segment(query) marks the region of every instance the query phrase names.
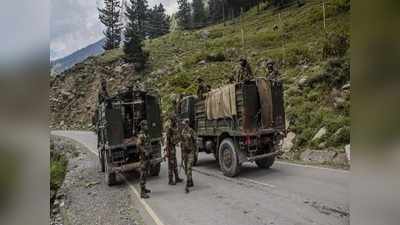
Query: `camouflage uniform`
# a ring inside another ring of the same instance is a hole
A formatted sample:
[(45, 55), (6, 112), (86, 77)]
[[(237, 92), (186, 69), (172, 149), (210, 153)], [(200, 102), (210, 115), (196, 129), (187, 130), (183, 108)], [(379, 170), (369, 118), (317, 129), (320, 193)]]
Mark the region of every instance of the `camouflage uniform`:
[(280, 79), (280, 75), (279, 71), (275, 69), (275, 62), (272, 60), (268, 60), (266, 64), (267, 70), (268, 72), (267, 79), (274, 81), (278, 81)]
[(187, 177), (186, 192), (190, 192), (188, 188), (193, 186), (192, 173), (192, 168), (194, 161), (194, 156), (196, 149), (195, 137), (195, 133), (193, 129), (189, 126), (189, 122), (185, 119), (183, 127), (184, 125), (184, 127), (181, 134), (181, 150), (185, 171)]
[(109, 96), (107, 89), (107, 84), (105, 79), (104, 78), (101, 80), (100, 89), (98, 95), (98, 102), (99, 104), (105, 101)]
[(140, 127), (140, 131), (138, 135), (138, 139), (137, 144), (139, 152), (140, 166), (140, 180), (141, 196), (142, 198), (146, 198), (150, 197), (146, 194), (151, 192), (149, 191), (151, 190), (146, 189), (145, 184), (146, 186), (146, 174), (149, 169), (150, 165), (149, 158), (150, 153), (149, 150), (151, 147), (150, 137), (147, 134), (147, 123), (144, 119), (144, 121), (142, 121)]
[(204, 93), (205, 95), (209, 90), (208, 86), (207, 86), (201, 78), (199, 78), (198, 81), (199, 83), (197, 92), (197, 96), (201, 99), (205, 98), (204, 97)]
[[(179, 136), (177, 127), (176, 126), (176, 119), (174, 115), (172, 115), (170, 119), (170, 123), (167, 127), (166, 132), (166, 149), (168, 161), (168, 168), (169, 184), (174, 186), (177, 182), (178, 183), (183, 181), (179, 177), (177, 166), (176, 149), (176, 144), (177, 146)], [(175, 181), (173, 178), (175, 174)]]
[(242, 58), (240, 60), (240, 66), (236, 68), (235, 73), (235, 80), (236, 82), (240, 82), (250, 80), (253, 78), (253, 74), (250, 66), (246, 59)]

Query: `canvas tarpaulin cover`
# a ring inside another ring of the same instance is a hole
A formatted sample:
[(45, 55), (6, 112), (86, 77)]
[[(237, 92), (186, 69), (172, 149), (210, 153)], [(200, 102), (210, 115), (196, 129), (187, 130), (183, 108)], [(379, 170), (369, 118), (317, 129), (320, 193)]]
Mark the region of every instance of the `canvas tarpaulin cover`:
[(237, 115), (236, 100), (235, 89), (235, 85), (231, 84), (217, 89), (215, 89), (208, 93), (206, 99), (205, 104), (207, 115), (208, 120), (224, 118), (229, 118), (233, 116)]

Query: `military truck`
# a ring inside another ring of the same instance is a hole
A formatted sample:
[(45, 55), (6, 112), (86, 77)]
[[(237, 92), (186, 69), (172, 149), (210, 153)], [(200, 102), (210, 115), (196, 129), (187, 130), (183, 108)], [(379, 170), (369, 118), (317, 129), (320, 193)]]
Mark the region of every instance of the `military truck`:
[(116, 173), (121, 172), (125, 172), (139, 169), (140, 164), (139, 159), (139, 154), (137, 146), (137, 135), (140, 129), (139, 125), (142, 120), (147, 120), (148, 124), (148, 130), (151, 140), (150, 169), (149, 174), (153, 176), (158, 176), (162, 160), (161, 153), (161, 144), (162, 130), (160, 114), (160, 99), (155, 95), (150, 94), (144, 90), (129, 88), (128, 90), (122, 91), (114, 96), (107, 98), (103, 102), (98, 105), (96, 112), (96, 128), (98, 139), (98, 152), (101, 171), (105, 173), (105, 180), (108, 185), (112, 185), (116, 183)]
[[(255, 162), (260, 168), (268, 168), (275, 162), (275, 157), (282, 153), (281, 148), (282, 140), (286, 136), (284, 103), (282, 82), (277, 80), (270, 80), (263, 78), (258, 78), (253, 80), (229, 85), (211, 91), (201, 98), (194, 96), (187, 96), (180, 101), (178, 117), (180, 120), (185, 119), (189, 119), (190, 125), (197, 133), (197, 144), (198, 152), (202, 152), (213, 154), (218, 162), (224, 175), (231, 177), (236, 176), (240, 171), (241, 164), (245, 162)], [(197, 161), (197, 153), (194, 161)]]

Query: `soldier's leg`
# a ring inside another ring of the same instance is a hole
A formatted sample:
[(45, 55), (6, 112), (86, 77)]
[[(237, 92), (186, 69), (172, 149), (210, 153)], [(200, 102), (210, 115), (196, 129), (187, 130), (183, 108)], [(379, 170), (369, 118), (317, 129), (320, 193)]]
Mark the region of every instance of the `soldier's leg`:
[(188, 186), (191, 187), (193, 186), (192, 172), (192, 168), (194, 161), (194, 151), (193, 151), (188, 154), (187, 172), (188, 182)]
[(178, 168), (176, 154), (176, 152), (174, 152), (173, 157), (174, 165), (172, 166), (174, 166), (173, 170), (175, 177), (175, 182), (178, 183), (182, 182), (183, 180), (179, 177)]
[(149, 197), (146, 192), (146, 186), (145, 188), (146, 182), (146, 168), (147, 170), (145, 163), (146, 162), (142, 162), (142, 164), (140, 168), (140, 184), (141, 198), (149, 198)]
[(168, 184), (171, 185), (175, 185), (175, 183), (173, 179), (173, 171), (174, 167), (173, 163), (174, 165), (172, 154), (171, 155), (172, 151), (171, 151), (168, 158), (168, 174), (169, 180)]

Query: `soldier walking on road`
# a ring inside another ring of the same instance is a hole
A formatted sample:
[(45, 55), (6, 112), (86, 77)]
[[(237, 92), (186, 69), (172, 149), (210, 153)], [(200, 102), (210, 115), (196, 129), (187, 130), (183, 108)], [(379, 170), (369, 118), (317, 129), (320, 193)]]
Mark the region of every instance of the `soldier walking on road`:
[(239, 82), (251, 80), (253, 78), (253, 74), (250, 66), (246, 59), (243, 57), (240, 58), (240, 63), (239, 67), (236, 68), (235, 73), (235, 78), (236, 82)]
[(148, 192), (149, 194), (151, 191), (145, 187), (146, 183), (146, 176), (149, 169), (150, 161), (149, 163), (150, 151), (151, 145), (150, 138), (147, 133), (148, 131), (147, 121), (143, 120), (140, 124), (140, 130), (138, 136), (138, 140), (137, 145), (139, 150), (140, 166), (140, 192), (141, 198), (149, 198)]
[(189, 122), (186, 118), (183, 122), (183, 128), (181, 136), (181, 152), (184, 165), (185, 172), (187, 177), (187, 181), (185, 189), (186, 193), (189, 193), (189, 187), (193, 187), (194, 186), (192, 176), (192, 168), (194, 160), (194, 156), (196, 149), (195, 137), (195, 133), (193, 129), (189, 126)]
[[(173, 113), (170, 118), (170, 122), (166, 130), (166, 155), (168, 159), (168, 167), (169, 185), (174, 185), (183, 181), (179, 176), (178, 170), (177, 167), (176, 148), (177, 142), (178, 144), (179, 135), (176, 122), (176, 117)], [(175, 179), (173, 179), (174, 177), (175, 175)]]

